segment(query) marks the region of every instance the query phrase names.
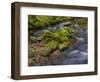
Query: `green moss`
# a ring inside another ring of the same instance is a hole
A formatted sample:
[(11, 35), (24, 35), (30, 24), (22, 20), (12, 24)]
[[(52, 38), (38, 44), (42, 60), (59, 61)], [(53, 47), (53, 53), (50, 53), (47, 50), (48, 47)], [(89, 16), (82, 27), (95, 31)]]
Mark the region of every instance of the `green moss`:
[(50, 39), (48, 40), (53, 39), (59, 42), (64, 42), (62, 41), (68, 40), (73, 37), (74, 31), (74, 29), (70, 28), (66, 28), (68, 27), (64, 28), (58, 29), (54, 31), (49, 31), (44, 33), (41, 37), (41, 39), (47, 40), (46, 39), (46, 38)]
[(72, 20), (72, 17), (56, 16), (37, 16), (29, 15), (28, 18), (28, 24), (29, 30), (33, 30), (42, 29), (49, 27), (49, 26), (57, 24), (61, 22), (66, 22)]
[[(71, 28), (61, 28), (63, 29), (59, 29), (52, 32), (52, 31), (45, 32), (41, 37), (41, 41), (45, 41), (46, 42), (45, 45), (46, 48), (54, 49), (58, 47), (60, 49), (67, 47), (70, 47), (68, 45), (70, 44), (68, 42), (72, 39), (73, 39), (74, 30)], [(39, 36), (38, 38), (40, 38)]]
[(58, 44), (58, 42), (54, 40), (50, 40), (52, 41), (48, 41), (45, 45), (45, 48), (49, 49), (53, 49), (57, 48)]

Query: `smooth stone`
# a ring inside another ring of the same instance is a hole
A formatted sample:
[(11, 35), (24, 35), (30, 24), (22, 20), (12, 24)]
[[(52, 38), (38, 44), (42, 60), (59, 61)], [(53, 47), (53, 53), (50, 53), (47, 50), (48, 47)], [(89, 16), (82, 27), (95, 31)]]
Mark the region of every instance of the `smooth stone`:
[(37, 37), (42, 35), (43, 34), (43, 30), (38, 31), (34, 32), (34, 36), (38, 36)]

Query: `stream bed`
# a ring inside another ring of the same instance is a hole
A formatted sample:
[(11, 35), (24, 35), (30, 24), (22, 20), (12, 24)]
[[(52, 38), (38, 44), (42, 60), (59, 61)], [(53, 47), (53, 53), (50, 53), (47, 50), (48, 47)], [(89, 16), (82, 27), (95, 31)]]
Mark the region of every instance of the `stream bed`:
[[(71, 47), (67, 48), (65, 48), (60, 54), (59, 56), (51, 56), (47, 59), (43, 59), (46, 60), (40, 64), (35, 64), (35, 66), (38, 65), (44, 66), (45, 65), (64, 65), (79, 64), (87, 64), (88, 62), (88, 41), (87, 36), (88, 38), (87, 34), (88, 36), (87, 30), (88, 29), (84, 30), (80, 27), (78, 26), (80, 25), (75, 24), (74, 27), (77, 32), (79, 32), (75, 35), (74, 36), (75, 40), (76, 39), (75, 45), (74, 43)], [(65, 23), (61, 23), (54, 26), (48, 27), (48, 29), (41, 30), (34, 32), (35, 37), (36, 36), (39, 36), (43, 34), (45, 32), (51, 29), (51, 30), (55, 31), (54, 30), (62, 28), (65, 26), (70, 25), (70, 22), (63, 22)]]

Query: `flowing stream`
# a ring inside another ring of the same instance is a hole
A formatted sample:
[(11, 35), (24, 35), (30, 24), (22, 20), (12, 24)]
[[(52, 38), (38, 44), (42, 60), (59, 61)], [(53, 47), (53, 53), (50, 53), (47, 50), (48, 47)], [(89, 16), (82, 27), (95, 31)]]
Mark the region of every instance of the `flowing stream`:
[[(64, 50), (62, 53), (62, 56), (56, 59), (49, 60), (52, 61), (52, 64), (57, 65), (62, 65), (77, 64), (87, 64), (88, 62), (88, 43), (87, 36), (88, 38), (87, 33), (88, 35), (87, 30), (83, 30), (83, 29), (78, 26), (80, 25), (75, 24), (77, 25), (73, 25), (76, 27), (74, 27), (78, 33), (79, 34), (74, 35), (75, 39), (77, 39), (77, 42), (69, 48)], [(50, 29), (54, 30), (59, 29), (65, 26), (70, 25), (70, 22), (64, 22), (66, 23), (61, 23), (54, 26), (48, 27), (48, 29), (41, 30), (34, 33), (36, 36), (39, 36)]]

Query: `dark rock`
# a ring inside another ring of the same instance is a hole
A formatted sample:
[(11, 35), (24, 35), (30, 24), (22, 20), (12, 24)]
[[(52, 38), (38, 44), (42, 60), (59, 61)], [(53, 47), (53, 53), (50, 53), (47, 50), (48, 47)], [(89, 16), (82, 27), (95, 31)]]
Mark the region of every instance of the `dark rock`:
[(43, 30), (39, 30), (39, 31), (34, 32), (34, 36), (38, 37), (42, 35), (43, 34)]
[(59, 50), (55, 50), (54, 52), (50, 54), (50, 59), (52, 63), (52, 65), (58, 65), (62, 64), (63, 58), (63, 56)]

